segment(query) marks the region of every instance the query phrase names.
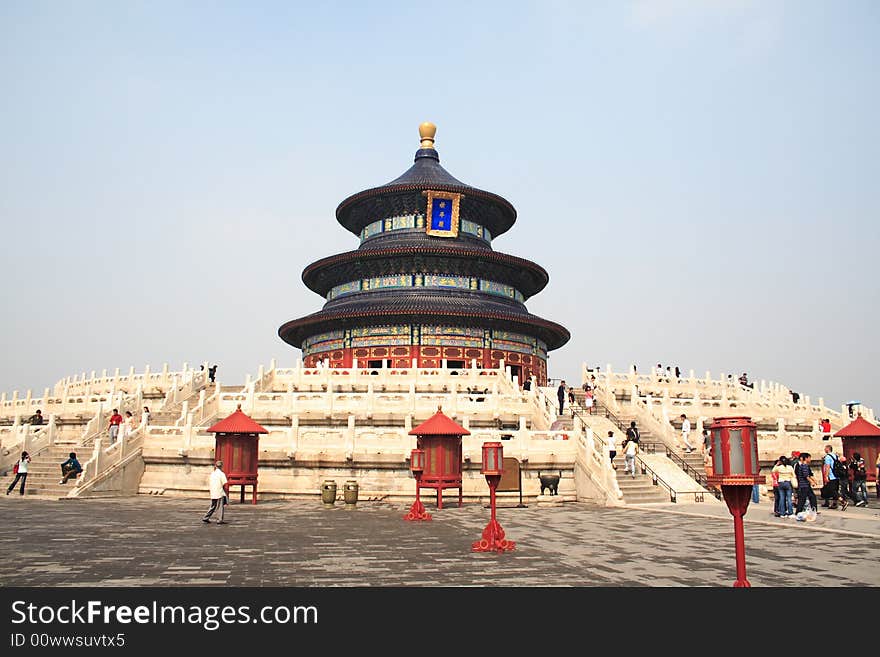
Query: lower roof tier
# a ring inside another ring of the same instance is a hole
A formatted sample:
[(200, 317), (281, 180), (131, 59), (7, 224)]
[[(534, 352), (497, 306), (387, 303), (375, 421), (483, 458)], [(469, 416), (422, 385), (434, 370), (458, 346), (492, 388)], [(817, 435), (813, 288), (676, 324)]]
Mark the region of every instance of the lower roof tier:
[(333, 302), (320, 311), (286, 323), (280, 327), (278, 333), (282, 340), (295, 347), (302, 348), (303, 341), (313, 335), (330, 330), (399, 323), (442, 324), (500, 329), (533, 335), (544, 342), (549, 350), (557, 349), (569, 341), (570, 333), (563, 326), (529, 313), (520, 305), (491, 300), (477, 294), (437, 293), (398, 293), (386, 295), (371, 295), (368, 300), (364, 298)]

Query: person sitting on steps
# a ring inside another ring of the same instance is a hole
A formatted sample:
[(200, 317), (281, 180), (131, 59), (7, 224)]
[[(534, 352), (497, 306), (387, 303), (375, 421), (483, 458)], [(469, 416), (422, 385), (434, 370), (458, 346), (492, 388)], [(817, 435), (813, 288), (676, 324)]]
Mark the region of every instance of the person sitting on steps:
[(77, 477), (82, 473), (83, 469), (78, 460), (75, 452), (70, 452), (67, 460), (61, 464), (61, 467), (63, 476), (59, 483), (60, 484), (67, 484), (68, 479)]

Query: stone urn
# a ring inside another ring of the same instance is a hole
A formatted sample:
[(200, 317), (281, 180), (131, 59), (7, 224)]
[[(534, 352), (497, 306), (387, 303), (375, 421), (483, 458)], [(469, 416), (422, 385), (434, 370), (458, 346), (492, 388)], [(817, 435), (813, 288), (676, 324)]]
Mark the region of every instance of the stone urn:
[(330, 508), (334, 506), (336, 500), (337, 486), (335, 480), (325, 480), (322, 485), (322, 501), (325, 507)]
[(561, 478), (561, 471), (557, 474), (542, 474), (539, 470), (538, 474), (541, 490), (541, 495), (544, 495), (545, 489), (549, 489), (551, 495), (558, 495), (558, 485)]
[(349, 480), (345, 482), (344, 491), (344, 496), (345, 508), (349, 510), (353, 510), (358, 500), (358, 493), (359, 489), (358, 484), (355, 480)]

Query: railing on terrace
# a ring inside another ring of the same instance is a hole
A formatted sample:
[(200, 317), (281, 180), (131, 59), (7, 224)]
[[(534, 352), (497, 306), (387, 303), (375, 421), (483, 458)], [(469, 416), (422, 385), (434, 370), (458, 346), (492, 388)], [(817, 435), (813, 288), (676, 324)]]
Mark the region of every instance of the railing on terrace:
[(704, 502), (704, 495), (703, 491), (688, 491), (680, 492), (675, 490), (656, 473), (650, 466), (645, 463), (643, 459), (636, 455), (635, 460), (642, 473), (651, 476), (653, 485), (659, 485), (666, 490), (670, 497), (670, 502), (677, 503), (679, 496), (693, 494), (695, 502)]
[(639, 449), (650, 454), (656, 454), (658, 447), (662, 449), (666, 456), (701, 486), (714, 494), (716, 498), (721, 499), (721, 492), (713, 487), (709, 485), (708, 478), (704, 471), (700, 471), (689, 464), (679, 455), (673, 450), (663, 443), (647, 442), (639, 441)]

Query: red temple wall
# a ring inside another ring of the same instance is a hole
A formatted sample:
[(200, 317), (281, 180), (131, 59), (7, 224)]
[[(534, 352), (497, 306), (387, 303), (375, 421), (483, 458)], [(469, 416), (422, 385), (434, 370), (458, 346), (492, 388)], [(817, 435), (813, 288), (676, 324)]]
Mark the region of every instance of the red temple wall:
[(497, 368), (503, 358), (505, 365), (521, 368), (520, 383), (530, 376), (535, 375), (538, 385), (546, 385), (546, 361), (538, 356), (497, 349), (462, 347), (425, 346), (373, 346), (337, 349), (311, 354), (304, 359), (304, 366), (315, 367), (318, 360), (324, 359), (326, 365), (334, 368), (345, 367), (352, 367), (354, 359), (358, 360), (358, 367), (366, 367), (369, 360), (388, 360), (388, 366), (392, 368), (410, 368), (415, 359), (417, 367), (428, 368), (440, 368), (443, 360), (464, 360), (466, 368), (470, 368), (472, 360), (476, 360), (477, 366), (486, 369)]

